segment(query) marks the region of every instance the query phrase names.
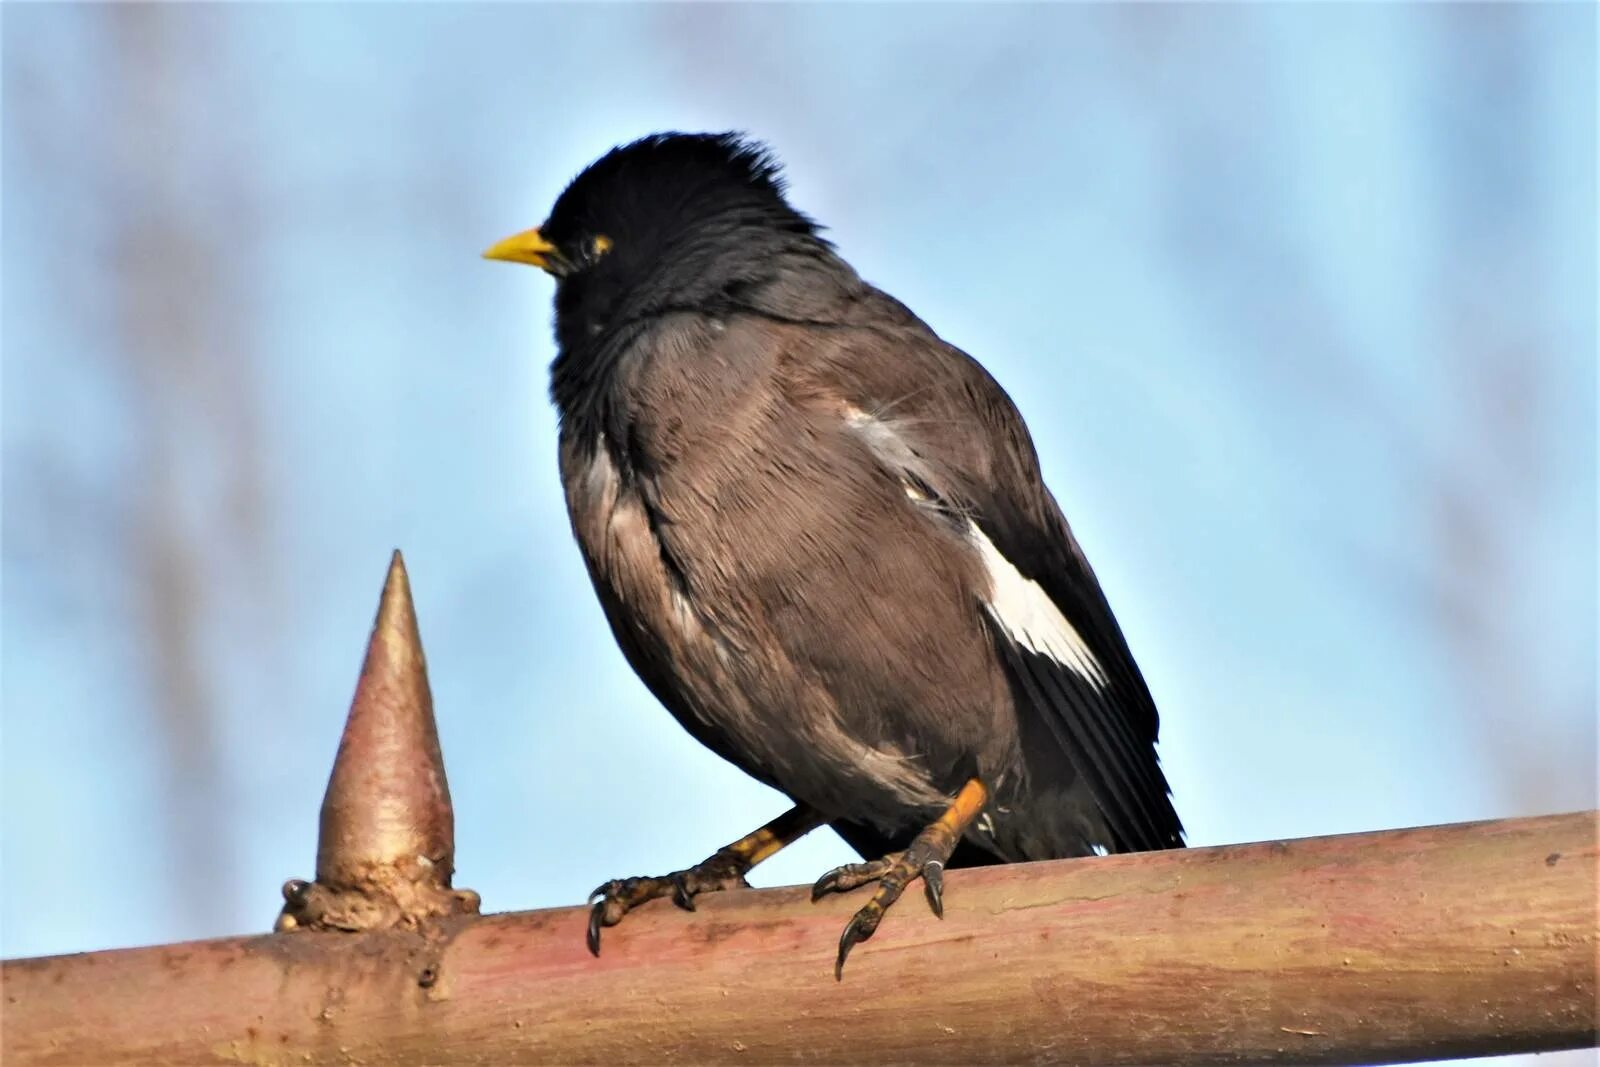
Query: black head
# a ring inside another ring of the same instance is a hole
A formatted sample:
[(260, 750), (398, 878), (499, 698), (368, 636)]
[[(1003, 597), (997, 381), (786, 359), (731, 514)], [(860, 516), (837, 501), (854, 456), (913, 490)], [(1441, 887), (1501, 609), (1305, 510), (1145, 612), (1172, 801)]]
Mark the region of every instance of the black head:
[(560, 195), (544, 225), (498, 243), (485, 256), (536, 265), (557, 277), (556, 333), (563, 355), (600, 339), (614, 327), (670, 307), (707, 307), (759, 279), (785, 250), (825, 250), (814, 223), (787, 203), (779, 166), (765, 146), (732, 133), (712, 134), (660, 133), (614, 149), (579, 174)]

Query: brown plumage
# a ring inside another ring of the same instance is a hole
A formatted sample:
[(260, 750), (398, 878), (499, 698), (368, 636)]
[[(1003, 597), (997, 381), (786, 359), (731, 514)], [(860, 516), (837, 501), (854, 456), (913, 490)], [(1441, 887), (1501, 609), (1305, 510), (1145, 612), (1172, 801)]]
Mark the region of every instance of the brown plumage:
[[(1030, 437), (1012, 402), (978, 363), (943, 341), (899, 303), (863, 282), (785, 199), (768, 155), (733, 136), (662, 135), (617, 150), (574, 180), (543, 228), (504, 242), (489, 254), (539, 264), (559, 276), (552, 392), (561, 413), (561, 469), (574, 531), (614, 632), (629, 662), (677, 719), (710, 749), (793, 798), (800, 812), (772, 840), (828, 822), (866, 854), (905, 851), (865, 873), (883, 881), (842, 940), (839, 964), (911, 878), (923, 873), (936, 908), (942, 867), (1180, 846), (1182, 832), (1154, 753), (1157, 712), (1090, 568), (1042, 479)], [(687, 907), (690, 870), (669, 878), (601, 887), (590, 938), (644, 899), (671, 891)], [(818, 888), (846, 888), (835, 871)]]

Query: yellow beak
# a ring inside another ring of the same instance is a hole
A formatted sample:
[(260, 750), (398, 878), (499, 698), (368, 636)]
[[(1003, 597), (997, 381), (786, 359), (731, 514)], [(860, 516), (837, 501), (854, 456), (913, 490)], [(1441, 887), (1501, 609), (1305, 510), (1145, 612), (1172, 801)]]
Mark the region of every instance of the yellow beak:
[(542, 236), (538, 229), (534, 228), (507, 238), (493, 245), (482, 254), (484, 258), (532, 265), (553, 272), (553, 264), (560, 259), (557, 247)]

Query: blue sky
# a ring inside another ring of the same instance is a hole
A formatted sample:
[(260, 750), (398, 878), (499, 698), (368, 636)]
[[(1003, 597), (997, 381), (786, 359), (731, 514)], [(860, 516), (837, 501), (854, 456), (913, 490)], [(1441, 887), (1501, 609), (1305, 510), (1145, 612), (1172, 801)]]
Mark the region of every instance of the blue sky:
[[(1163, 711), (1163, 760), (1194, 844), (1353, 831), (1595, 806), (1595, 14), (1587, 5), (918, 6), (10, 6), (4, 22), (4, 312), (3, 859), (0, 947), (8, 957), (265, 929), (284, 877), (310, 874), (319, 801), (390, 548), (407, 553), (457, 809), (459, 878), (496, 911), (574, 903), (603, 878), (682, 867), (781, 810), (784, 802), (695, 746), (632, 678), (611, 641), (568, 533), (555, 473), (553, 415), (545, 399), (550, 282), (476, 257), (491, 240), (538, 222), (566, 180), (609, 145), (658, 129), (743, 129), (769, 141), (788, 164), (794, 202), (824, 222), (850, 262), (991, 368), (1028, 417), (1050, 482), (1090, 555)], [(820, 833), (760, 869), (758, 883), (807, 882), (846, 850)]]

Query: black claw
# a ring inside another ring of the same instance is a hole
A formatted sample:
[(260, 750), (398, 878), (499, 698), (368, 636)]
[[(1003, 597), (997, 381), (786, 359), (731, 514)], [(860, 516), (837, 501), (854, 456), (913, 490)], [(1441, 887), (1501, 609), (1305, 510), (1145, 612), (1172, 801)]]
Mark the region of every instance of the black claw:
[(931, 861), (922, 867), (922, 875), (926, 896), (931, 909), (938, 918), (943, 919), (943, 904), (942, 900), (943, 884), (943, 864), (938, 861)]
[(675, 904), (685, 910), (693, 912), (697, 909), (692, 895), (689, 891), (683, 876), (681, 872), (670, 875), (670, 879), (673, 889), (673, 899)]
[(600, 954), (600, 946), (602, 922), (606, 905), (606, 899), (601, 899), (595, 903), (591, 909), (587, 932), (587, 944), (592, 955), (598, 958)]
[(847, 925), (841, 936), (835, 970), (836, 981), (842, 981), (842, 971), (847, 957), (855, 945), (870, 938), (875, 928), (875, 924), (864, 929), (864, 925), (861, 913), (857, 913)]
[(811, 892), (811, 901), (814, 903), (836, 888), (839, 880), (840, 868), (836, 868), (827, 872), (814, 883)]
[(586, 901), (592, 903), (599, 897), (605, 896), (612, 883), (609, 881), (598, 886), (587, 896)]

